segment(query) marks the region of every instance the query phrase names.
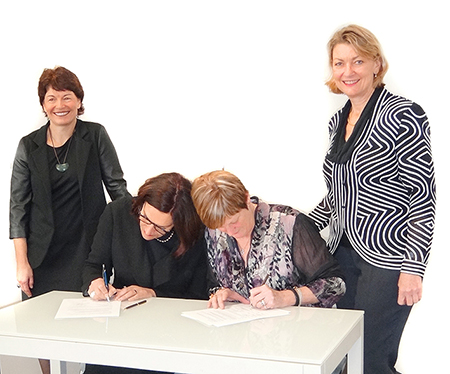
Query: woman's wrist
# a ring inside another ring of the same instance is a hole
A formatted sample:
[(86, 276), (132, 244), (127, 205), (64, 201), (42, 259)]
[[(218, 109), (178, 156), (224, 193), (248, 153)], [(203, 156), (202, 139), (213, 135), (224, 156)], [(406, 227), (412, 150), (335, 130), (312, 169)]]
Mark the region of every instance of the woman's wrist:
[(214, 287), (209, 289), (209, 298), (210, 298), (214, 297), (217, 292), (225, 288), (219, 286), (218, 287)]
[(292, 305), (295, 306), (301, 306), (302, 300), (302, 294), (300, 288), (296, 286), (292, 287), (287, 288), (287, 290), (291, 292), (294, 296), (294, 302), (290, 304)]

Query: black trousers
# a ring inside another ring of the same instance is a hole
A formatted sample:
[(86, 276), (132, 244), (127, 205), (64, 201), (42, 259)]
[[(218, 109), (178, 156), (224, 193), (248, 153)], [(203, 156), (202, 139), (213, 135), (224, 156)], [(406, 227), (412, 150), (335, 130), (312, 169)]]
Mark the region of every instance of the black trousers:
[(360, 257), (344, 240), (335, 252), (335, 256), (345, 274), (347, 291), (345, 295), (338, 303), (338, 308), (345, 309), (355, 309), (364, 311), (364, 374), (387, 374), (398, 373), (395, 368), (401, 336), (412, 307), (398, 305), (397, 301), (398, 293), (398, 280), (400, 272), (376, 267), (369, 264)]

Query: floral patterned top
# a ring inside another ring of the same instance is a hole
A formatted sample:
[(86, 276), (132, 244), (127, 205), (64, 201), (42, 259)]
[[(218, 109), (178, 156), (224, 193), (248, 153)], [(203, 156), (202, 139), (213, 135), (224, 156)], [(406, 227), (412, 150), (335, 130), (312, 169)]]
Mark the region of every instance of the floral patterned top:
[(208, 249), (208, 260), (210, 268), (210, 285), (229, 288), (249, 299), (250, 289), (262, 285), (267, 276), (266, 284), (274, 290), (283, 290), (296, 286), (307, 286), (319, 300), (318, 307), (331, 307), (345, 294), (345, 285), (342, 274), (336, 261), (329, 252), (324, 241), (321, 237), (315, 224), (307, 216), (288, 206), (268, 204), (252, 196), (252, 202), (258, 205), (255, 211), (255, 226), (252, 233), (251, 245), (248, 257), (248, 263), (246, 267), (235, 239), (219, 230), (206, 229), (205, 235)]

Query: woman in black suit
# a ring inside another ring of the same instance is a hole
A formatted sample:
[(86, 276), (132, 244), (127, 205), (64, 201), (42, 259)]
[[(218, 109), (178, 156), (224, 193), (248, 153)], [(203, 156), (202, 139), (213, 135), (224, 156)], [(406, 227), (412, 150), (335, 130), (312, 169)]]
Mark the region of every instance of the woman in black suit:
[[(18, 285), (23, 291), (23, 298), (39, 295), (52, 290), (80, 291), (82, 284), (81, 272), (89, 251), (99, 218), (106, 204), (103, 184), (112, 199), (129, 195), (115, 149), (104, 127), (99, 124), (79, 120), (78, 116), (84, 113), (83, 101), (84, 91), (76, 75), (61, 66), (54, 69), (45, 69), (39, 80), (38, 92), (41, 105), (48, 120), (47, 124), (21, 139), (16, 154), (12, 171), (10, 205), (10, 238), (14, 240), (17, 265), (17, 277)], [(48, 361), (43, 371), (49, 372)]]
[[(191, 197), (191, 183), (179, 173), (165, 173), (149, 179), (141, 186), (136, 197), (121, 199), (108, 204), (100, 220), (93, 244), (83, 272), (84, 289), (94, 300), (104, 300), (108, 296), (120, 300), (135, 300), (157, 296), (164, 297), (207, 299), (206, 272), (206, 254), (203, 233), (204, 228), (196, 212)], [(102, 275), (102, 267), (104, 263), (109, 278), (114, 268), (114, 280), (107, 292)]]
[(24, 294), (24, 298), (38, 295), (53, 290), (80, 291), (82, 286), (81, 271), (89, 251), (99, 218), (106, 204), (103, 187), (103, 183), (112, 199), (129, 195), (115, 149), (104, 127), (98, 124), (79, 120), (77, 116), (84, 113), (83, 99), (84, 95), (83, 89), (76, 75), (61, 66), (54, 69), (45, 69), (40, 78), (38, 92), (41, 105), (48, 119), (47, 124), (21, 139), (16, 154), (12, 171), (10, 205), (10, 238), (14, 240), (17, 263), (17, 281)]
[[(191, 183), (178, 173), (165, 173), (147, 180), (140, 188), (136, 197), (129, 197), (109, 203), (100, 219), (94, 242), (83, 273), (85, 294), (96, 300), (105, 300), (108, 296), (117, 300), (135, 300), (154, 297), (165, 297), (207, 299), (206, 270), (206, 246), (203, 236), (204, 228), (194, 207), (191, 197)], [(116, 374), (149, 372), (142, 370), (94, 365), (87, 365), (85, 374)], [(107, 291), (102, 275), (103, 263), (109, 278), (114, 270), (114, 280)]]

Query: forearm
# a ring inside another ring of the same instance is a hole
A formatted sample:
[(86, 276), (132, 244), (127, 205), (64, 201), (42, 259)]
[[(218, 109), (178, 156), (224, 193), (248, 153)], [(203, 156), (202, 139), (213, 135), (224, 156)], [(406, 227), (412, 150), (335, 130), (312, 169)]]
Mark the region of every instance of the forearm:
[[(322, 307), (331, 307), (336, 304), (345, 293), (346, 288), (345, 283), (341, 278), (337, 277), (332, 277), (328, 278), (324, 278), (318, 279), (309, 283), (306, 287), (314, 297), (316, 301), (310, 304), (317, 304)], [(307, 305), (307, 300), (305, 300), (304, 305)]]
[(16, 276), (18, 284), (22, 290), (27, 296), (31, 297), (32, 295), (31, 290), (34, 286), (34, 282), (33, 271), (29, 263), (27, 254), (28, 250), (27, 246), (27, 242), (25, 238), (14, 238), (14, 243), (16, 259), (17, 267)]
[(27, 242), (26, 238), (14, 238), (13, 240), (15, 251), (15, 255), (16, 259), (17, 267), (26, 265), (28, 266), (29, 265), (28, 258), (28, 254), (27, 256), (28, 251)]

